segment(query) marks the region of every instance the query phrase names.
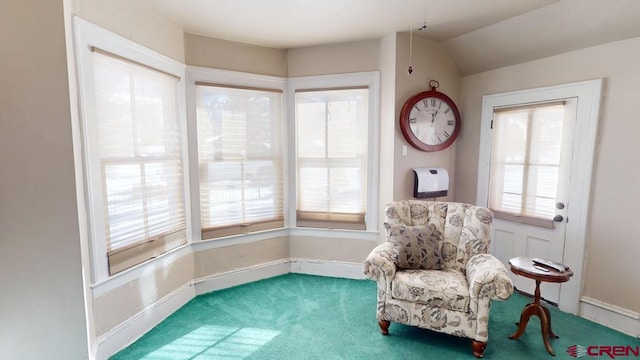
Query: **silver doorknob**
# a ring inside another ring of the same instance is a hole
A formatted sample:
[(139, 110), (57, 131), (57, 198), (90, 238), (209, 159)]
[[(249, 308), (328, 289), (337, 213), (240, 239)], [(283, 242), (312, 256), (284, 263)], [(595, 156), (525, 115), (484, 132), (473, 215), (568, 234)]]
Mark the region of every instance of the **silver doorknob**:
[(553, 217), (553, 221), (556, 222), (562, 222), (564, 219), (565, 218), (561, 215), (556, 215)]

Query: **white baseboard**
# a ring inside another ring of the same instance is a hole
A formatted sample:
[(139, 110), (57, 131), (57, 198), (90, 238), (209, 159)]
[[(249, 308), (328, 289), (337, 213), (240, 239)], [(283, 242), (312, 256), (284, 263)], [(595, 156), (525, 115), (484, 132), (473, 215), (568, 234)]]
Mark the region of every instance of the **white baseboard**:
[(327, 260), (291, 258), (293, 259), (283, 259), (203, 277), (197, 279), (182, 286), (115, 327), (97, 339), (97, 360), (104, 360), (132, 343), (174, 312), (198, 295), (226, 288), (289, 273), (296, 273), (354, 279), (365, 279), (361, 263)]
[(580, 300), (580, 308), (579, 312), (580, 316), (587, 319), (619, 331), (631, 336), (640, 338), (640, 313), (635, 312), (606, 303), (598, 300), (583, 296)]
[(365, 279), (361, 263), (357, 263), (340, 261), (311, 259), (292, 258), (290, 259), (283, 259), (274, 261), (203, 277), (194, 280), (196, 296), (202, 294), (222, 289), (289, 273), (297, 273), (324, 276), (336, 277), (354, 279)]
[(306, 259), (301, 258), (291, 258), (291, 273), (297, 273), (344, 278), (353, 279), (364, 279), (363, 267), (362, 263), (349, 262), (332, 260)]
[(202, 277), (194, 280), (196, 294), (198, 295), (246, 283), (286, 274), (290, 272), (290, 259), (281, 259), (244, 268), (232, 270), (222, 273)]
[(106, 359), (132, 343), (187, 303), (195, 297), (195, 291), (191, 281), (178, 288), (123, 322), (119, 324), (97, 339), (97, 350), (96, 359), (101, 360)]

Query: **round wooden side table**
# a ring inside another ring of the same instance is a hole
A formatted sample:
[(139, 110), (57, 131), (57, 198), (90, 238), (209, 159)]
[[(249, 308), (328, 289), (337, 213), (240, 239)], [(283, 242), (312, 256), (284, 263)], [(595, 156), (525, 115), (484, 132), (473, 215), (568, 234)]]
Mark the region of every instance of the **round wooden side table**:
[(552, 268), (548, 268), (536, 265), (531, 258), (525, 257), (517, 257), (509, 260), (510, 268), (513, 273), (519, 275), (535, 280), (536, 284), (533, 302), (525, 306), (521, 314), (519, 323), (517, 323), (518, 327), (515, 333), (509, 336), (510, 339), (518, 339), (524, 332), (531, 316), (535, 315), (539, 317), (541, 324), (541, 331), (544, 344), (549, 354), (556, 356), (549, 342), (549, 338), (557, 339), (559, 337), (552, 332), (551, 325), (551, 316), (549, 310), (540, 303), (541, 296), (540, 291), (540, 286), (541, 282), (545, 282), (560, 283), (568, 281), (573, 274), (572, 270), (558, 271)]

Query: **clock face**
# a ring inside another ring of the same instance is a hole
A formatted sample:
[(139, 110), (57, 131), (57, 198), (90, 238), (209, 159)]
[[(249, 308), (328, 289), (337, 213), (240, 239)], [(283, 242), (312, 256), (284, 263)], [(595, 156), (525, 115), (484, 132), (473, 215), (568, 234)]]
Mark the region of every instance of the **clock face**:
[(429, 151), (434, 151), (441, 150), (451, 145), (457, 136), (460, 128), (460, 120), (459, 113), (453, 102), (446, 95), (433, 91), (429, 91), (417, 95), (409, 99), (403, 107), (401, 114), (401, 129), (406, 138), (409, 143), (420, 150)]

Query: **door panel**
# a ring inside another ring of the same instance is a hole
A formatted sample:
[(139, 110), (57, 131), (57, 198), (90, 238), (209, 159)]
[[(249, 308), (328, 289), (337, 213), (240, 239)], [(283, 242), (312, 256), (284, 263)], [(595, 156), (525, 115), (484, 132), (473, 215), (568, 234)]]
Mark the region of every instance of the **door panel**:
[(516, 233), (507, 229), (503, 226), (496, 226), (496, 224), (502, 220), (495, 219), (493, 228), (491, 248), (492, 247), (491, 253), (499, 259), (508, 267), (508, 260), (514, 257), (516, 253), (515, 249), (516, 239)]
[[(564, 243), (564, 222), (557, 224), (555, 229), (551, 229), (498, 219), (494, 219), (492, 231), (492, 254), (504, 263), (507, 268), (509, 268), (508, 262), (511, 258), (519, 256), (538, 257), (549, 259), (561, 262)], [(512, 274), (511, 275), (515, 287), (519, 290), (529, 294), (533, 294), (535, 289), (535, 282), (530, 279)], [(559, 297), (560, 285), (547, 283), (543, 283), (541, 286), (542, 297), (554, 303), (558, 303)], [(561, 254), (559, 258), (557, 254)]]

